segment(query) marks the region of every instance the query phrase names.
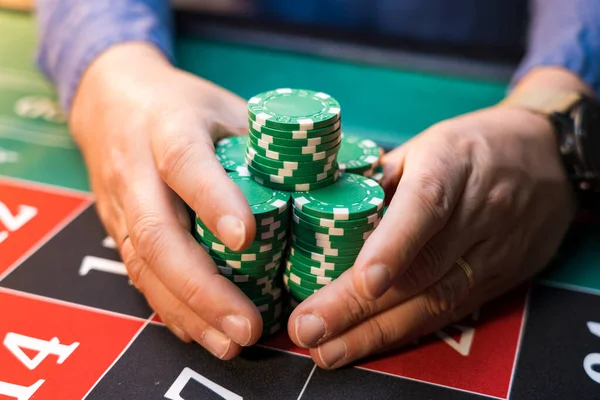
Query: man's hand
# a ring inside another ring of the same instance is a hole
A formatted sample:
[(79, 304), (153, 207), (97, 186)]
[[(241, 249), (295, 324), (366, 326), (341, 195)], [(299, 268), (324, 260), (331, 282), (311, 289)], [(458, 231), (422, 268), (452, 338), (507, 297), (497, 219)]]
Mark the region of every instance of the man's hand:
[(238, 354), (242, 346), (253, 344), (261, 336), (262, 320), (257, 308), (234, 284), (220, 275), (212, 260), (201, 248), (190, 233), (190, 223), (183, 200), (198, 213), (209, 228), (231, 249), (243, 249), (249, 245), (255, 233), (254, 219), (244, 195), (227, 176), (214, 154), (213, 142), (221, 136), (247, 132), (246, 104), (244, 100), (204, 80), (174, 68), (150, 45), (131, 43), (113, 47), (96, 60), (85, 74), (77, 93), (70, 118), (71, 129), (85, 159), (101, 219), (111, 236), (117, 241), (131, 279), (169, 328), (184, 341), (195, 340), (219, 358), (229, 359)]
[[(569, 184), (561, 163), (552, 126), (544, 118), (525, 110), (493, 107), (439, 123), (383, 157), (386, 191), (393, 195), (388, 211), (375, 231), (366, 242), (353, 268), (302, 303), (294, 310), (288, 325), (291, 338), (297, 345), (309, 348), (314, 361), (323, 368), (336, 368), (367, 356), (401, 346), (463, 317), (485, 302), (531, 277), (546, 265), (557, 249), (574, 214), (574, 205)], [(472, 267), (472, 282), (455, 261), (462, 256)]]

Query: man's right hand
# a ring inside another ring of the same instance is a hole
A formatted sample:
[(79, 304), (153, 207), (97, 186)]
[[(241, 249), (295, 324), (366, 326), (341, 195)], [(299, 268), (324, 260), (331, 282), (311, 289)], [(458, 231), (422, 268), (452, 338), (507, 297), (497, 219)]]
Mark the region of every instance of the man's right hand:
[(69, 120), (72, 133), (85, 159), (100, 218), (108, 231), (117, 243), (131, 279), (163, 321), (178, 337), (187, 342), (195, 340), (220, 359), (231, 359), (239, 353), (242, 346), (254, 344), (263, 332), (261, 315), (251, 301), (232, 283), (220, 275), (214, 263), (190, 234), (190, 223), (184, 202), (193, 209), (225, 245), (236, 250), (244, 249), (252, 242), (255, 232), (254, 218), (243, 194), (229, 178), (215, 157), (213, 143), (220, 137), (247, 132), (246, 101), (207, 81), (175, 68), (152, 46), (140, 43), (127, 43), (112, 47), (94, 61), (84, 75), (75, 97)]

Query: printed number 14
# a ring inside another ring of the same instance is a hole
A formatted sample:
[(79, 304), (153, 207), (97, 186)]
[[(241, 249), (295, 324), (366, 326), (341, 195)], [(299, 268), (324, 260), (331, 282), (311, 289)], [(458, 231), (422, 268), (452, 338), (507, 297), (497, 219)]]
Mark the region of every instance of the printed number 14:
[[(8, 332), (4, 340), (4, 345), (24, 366), (30, 370), (34, 370), (50, 355), (54, 355), (58, 357), (57, 364), (62, 364), (75, 350), (79, 346), (78, 342), (68, 345), (61, 344), (57, 337), (48, 341)], [(0, 381), (0, 395), (11, 397), (20, 400), (29, 400), (46, 380), (41, 379), (30, 386), (21, 386)], [(32, 358), (27, 355), (22, 349), (37, 351), (37, 354)]]

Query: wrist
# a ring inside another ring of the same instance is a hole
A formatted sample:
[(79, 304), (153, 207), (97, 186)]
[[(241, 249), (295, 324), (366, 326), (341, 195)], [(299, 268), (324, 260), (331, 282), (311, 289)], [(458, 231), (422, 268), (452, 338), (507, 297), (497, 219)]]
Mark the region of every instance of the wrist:
[(97, 57), (89, 66), (83, 74), (74, 96), (69, 117), (69, 124), (76, 140), (78, 133), (84, 130), (79, 128), (88, 123), (91, 116), (108, 110), (111, 105), (119, 104), (127, 93), (140, 88), (138, 82), (145, 77), (163, 75), (174, 69), (163, 53), (150, 44), (142, 42), (129, 42), (112, 46)]

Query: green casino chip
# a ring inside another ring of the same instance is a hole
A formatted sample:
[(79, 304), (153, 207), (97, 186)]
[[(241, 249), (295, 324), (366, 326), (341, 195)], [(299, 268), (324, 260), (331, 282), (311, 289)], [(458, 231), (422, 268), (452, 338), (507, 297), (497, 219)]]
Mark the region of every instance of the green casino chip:
[(311, 130), (283, 130), (270, 128), (250, 120), (249, 129), (257, 133), (263, 133), (275, 137), (294, 140), (299, 139), (299, 140), (317, 138), (326, 136), (340, 130), (341, 124), (341, 119), (332, 124), (324, 127)]
[(281, 191), (296, 192), (304, 192), (317, 190), (322, 189), (331, 185), (337, 181), (339, 175), (339, 171), (335, 170), (334, 175), (324, 180), (314, 183), (286, 184), (280, 184), (272, 182), (268, 180), (262, 179), (256, 176), (252, 177), (256, 182), (262, 186), (268, 186)]
[(300, 218), (298, 214), (294, 213), (293, 216), (293, 222), (306, 229), (318, 233), (320, 233), (331, 236), (340, 236), (353, 235), (362, 233), (373, 230), (379, 225), (381, 219), (377, 219), (374, 223), (368, 223), (363, 225), (363, 226), (351, 228), (333, 228), (316, 225), (302, 218)]
[(228, 267), (217, 266), (218, 269), (221, 275), (235, 283), (254, 283), (257, 285), (263, 284), (265, 280), (272, 280), (276, 278), (278, 270), (277, 268), (274, 268), (265, 272), (266, 271), (255, 272), (257, 273), (244, 274), (238, 273), (238, 270)]
[(372, 234), (373, 230), (363, 232), (353, 233), (355, 232), (348, 233), (343, 236), (334, 236), (312, 231), (300, 225), (294, 224), (292, 231), (300, 237), (308, 239), (312, 241), (318, 241), (335, 243), (354, 242), (364, 242)]
[(228, 175), (236, 184), (245, 196), (250, 206), (252, 212), (255, 217), (262, 218), (278, 215), (288, 209), (288, 202), (290, 198), (290, 194), (285, 192), (259, 185), (249, 176), (245, 176), (237, 172), (229, 172)]
[(363, 218), (359, 218), (350, 220), (338, 220), (314, 217), (305, 213), (294, 206), (293, 209), (293, 215), (297, 215), (301, 220), (309, 222), (313, 225), (317, 225), (323, 227), (333, 228), (350, 229), (360, 227), (367, 225), (373, 224), (379, 221), (383, 214), (383, 210)]
[(307, 250), (295, 244), (292, 248), (295, 254), (299, 254), (307, 258), (324, 263), (330, 263), (334, 265), (341, 264), (347, 265), (348, 263), (353, 265), (356, 259), (356, 256), (348, 257), (350, 256), (333, 256), (325, 255)]
[(201, 243), (202, 248), (208, 253), (211, 257), (228, 262), (234, 261), (247, 262), (263, 262), (267, 264), (280, 259), (284, 248), (280, 247), (271, 251), (264, 253), (226, 253), (211, 249), (203, 243)]
[(342, 249), (327, 247), (308, 243), (301, 240), (296, 237), (292, 239), (292, 246), (297, 249), (301, 249), (307, 252), (320, 254), (325, 256), (346, 257), (352, 257), (356, 258), (360, 252), (362, 248), (362, 244), (358, 246), (353, 246), (346, 249)]
[(303, 286), (298, 285), (294, 282), (289, 280), (289, 277), (284, 272), (283, 279), (284, 284), (292, 296), (300, 300), (305, 300), (312, 295), (317, 292), (317, 290), (301, 287)]
[(300, 278), (307, 281), (323, 285), (333, 282), (335, 278), (323, 276), (313, 275), (309, 273), (304, 272), (304, 270), (297, 268), (293, 262), (288, 262), (286, 268), (290, 273), (294, 273), (296, 275)]
[(292, 185), (304, 183), (308, 183), (310, 184), (319, 182), (324, 180), (333, 176), (337, 169), (333, 168), (325, 172), (320, 173), (310, 176), (298, 176), (300, 177), (292, 176), (293, 177), (275, 175), (267, 174), (255, 168), (249, 164), (247, 167), (251, 175), (261, 178), (263, 180), (268, 181), (279, 184), (290, 184)]
[(319, 277), (325, 277), (335, 279), (342, 275), (349, 267), (345, 269), (335, 270), (329, 270), (307, 265), (299, 261), (297, 257), (289, 256), (289, 262), (293, 265), (293, 269), (300, 273), (312, 276)]
[[(270, 251), (266, 248), (270, 245), (274, 247), (287, 236), (288, 227), (288, 223), (285, 223), (279, 228), (262, 232), (257, 232), (253, 241), (248, 248), (240, 252), (229, 249), (217, 238), (209, 232), (207, 228), (200, 225), (201, 224), (196, 224), (196, 234), (198, 241), (202, 242), (208, 246), (209, 248), (224, 252), (243, 253), (251, 253), (255, 252), (260, 253), (267, 251)], [(276, 224), (274, 225), (278, 226), (281, 224)]]
[[(202, 246), (203, 249), (208, 252), (208, 253), (216, 264), (220, 266), (234, 268), (241, 274), (248, 274), (260, 271), (268, 271), (273, 268), (277, 268), (281, 261), (283, 253), (276, 253), (268, 258), (263, 258), (247, 257), (250, 255), (241, 255), (237, 257), (238, 259), (232, 259), (227, 255), (221, 255), (211, 251), (207, 251), (206, 247)], [(246, 258), (240, 261), (239, 258)]]
[(315, 146), (331, 142), (340, 139), (342, 131), (340, 129), (326, 135), (313, 138), (298, 139), (290, 138), (284, 138), (277, 136), (269, 135), (265, 133), (258, 132), (250, 128), (249, 133), (258, 140), (262, 140), (263, 142), (270, 143), (281, 146), (296, 147), (302, 147)]
[(258, 124), (277, 129), (288, 130), (310, 130), (330, 125), (340, 119), (341, 111), (340, 104), (328, 94), (309, 90), (281, 88), (260, 94), (251, 98), (248, 102), (248, 111), (250, 119)]
[(265, 166), (280, 169), (292, 170), (305, 169), (316, 169), (336, 161), (337, 153), (331, 155), (320, 160), (299, 161), (279, 160), (266, 157), (258, 153), (256, 149), (251, 146), (247, 146), (246, 155), (246, 159), (257, 162)]
[(288, 284), (293, 283), (305, 289), (312, 290), (318, 290), (326, 286), (328, 284), (321, 284), (302, 279), (301, 277), (295, 274), (289, 269), (286, 268), (284, 272), (285, 275), (288, 279)]
[(325, 218), (337, 220), (347, 220), (365, 217), (378, 212), (383, 207), (384, 197), (384, 192), (382, 187), (374, 180), (350, 173), (340, 173), (339, 178), (335, 183), (319, 190), (315, 190), (310, 192), (294, 193), (292, 195), (294, 206), (303, 212), (318, 218)]
[(215, 152), (219, 161), (225, 170), (231, 172), (238, 171), (245, 166), (245, 151), (248, 139), (248, 135), (244, 135), (242, 136), (235, 136), (222, 139), (215, 144)]
[(336, 146), (330, 149), (320, 152), (308, 154), (294, 154), (282, 153), (265, 149), (255, 145), (252, 139), (249, 140), (249, 145), (252, 145), (252, 149), (262, 156), (268, 158), (275, 160), (282, 161), (311, 162), (321, 161), (327, 159), (333, 155), (337, 156), (341, 143), (337, 143)]
[(290, 170), (282, 168), (274, 168), (260, 164), (260, 162), (247, 159), (247, 167), (251, 167), (265, 174), (278, 176), (285, 177), (307, 177), (330, 171), (332, 169), (338, 169), (337, 163), (334, 161), (324, 165), (318, 165), (316, 169), (311, 164), (309, 168), (304, 168), (304, 165), (296, 170)]
[(342, 134), (342, 145), (338, 154), (338, 160), (340, 167), (343, 171), (360, 173), (365, 170), (371, 169), (379, 165), (380, 155), (380, 150), (376, 143), (369, 139), (365, 139), (355, 135), (350, 135)]
[(255, 148), (257, 146), (263, 149), (287, 155), (307, 155), (325, 152), (340, 145), (341, 141), (341, 137), (339, 137), (333, 141), (317, 145), (309, 146), (286, 146), (264, 141), (255, 136), (251, 133), (249, 136), (249, 140)]
[(290, 257), (295, 258), (305, 265), (317, 268), (324, 270), (337, 271), (344, 271), (353, 266), (355, 258), (351, 258), (348, 260), (339, 261), (341, 260), (327, 261), (322, 261), (312, 258), (311, 254), (306, 252), (301, 249), (297, 249), (292, 247), (290, 251)]

